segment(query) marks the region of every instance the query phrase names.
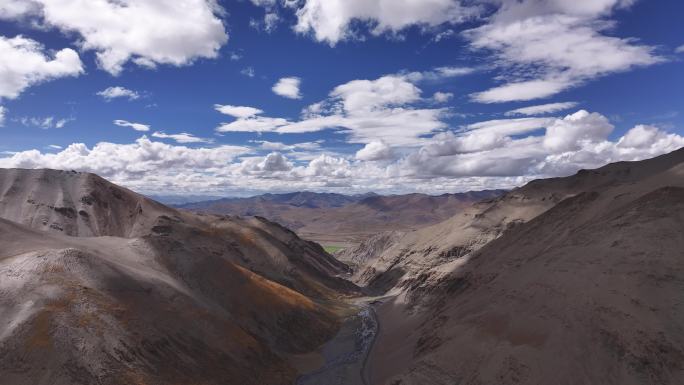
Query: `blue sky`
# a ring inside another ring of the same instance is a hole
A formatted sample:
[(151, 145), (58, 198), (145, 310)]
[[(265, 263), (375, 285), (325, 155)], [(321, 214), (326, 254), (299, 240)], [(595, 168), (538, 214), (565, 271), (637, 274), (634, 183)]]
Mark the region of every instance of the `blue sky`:
[(515, 186), (533, 178), (562, 175), (617, 160), (636, 160), (671, 151), (684, 145), (684, 66), (684, 3), (678, 1), (584, 0), (489, 0), (461, 2), (457, 0), (366, 0), (236, 1), (184, 0), (161, 6), (154, 0), (66, 2), (66, 6), (54, 0), (0, 0), (0, 167), (59, 168), (91, 171), (145, 193), (243, 195), (268, 191), (311, 190), (345, 192), (420, 192), (436, 193)]

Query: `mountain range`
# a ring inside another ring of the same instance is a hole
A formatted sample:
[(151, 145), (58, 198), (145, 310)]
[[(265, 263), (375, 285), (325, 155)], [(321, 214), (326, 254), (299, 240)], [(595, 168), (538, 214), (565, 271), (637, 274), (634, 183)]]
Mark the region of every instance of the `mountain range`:
[[(453, 384), (684, 384), (684, 308), (681, 300), (684, 272), (684, 148), (674, 152), (638, 162), (619, 162), (566, 177), (535, 180), (513, 190), (430, 197), (421, 195), (348, 197), (299, 193), (247, 199), (257, 207), (285, 206), (322, 213), (299, 227), (330, 225), (325, 231), (343, 230), (356, 216), (370, 224), (384, 212), (398, 224), (331, 255), (318, 244), (301, 238), (293, 230), (260, 216), (215, 214), (168, 207), (92, 174), (54, 170), (2, 169), (0, 175), (0, 370), (4, 384), (380, 384), (384, 385)], [(438, 222), (412, 228), (403, 219), (457, 205), (456, 213)]]
[(50, 170), (0, 169), (0, 351), (0, 372), (6, 384), (119, 384), (124, 383), (291, 384), (298, 374), (289, 356), (312, 350), (335, 333), (339, 321), (329, 301), (339, 296), (357, 292), (357, 287), (335, 276), (346, 273), (347, 266), (331, 257), (317, 244), (302, 240), (284, 227), (258, 218), (239, 219), (222, 216), (197, 215), (172, 209), (91, 174)]
[(372, 193), (356, 195), (348, 195), (328, 193), (300, 192), (284, 194), (266, 194), (248, 198), (229, 198), (178, 205), (175, 207), (198, 212), (247, 216), (260, 216), (279, 223), (292, 229), (305, 238), (329, 245), (352, 246), (376, 233), (391, 230), (410, 230), (441, 222), (461, 211), (472, 203), (501, 195), (505, 190), (486, 190), (434, 196), (423, 194), (388, 195), (384, 196)]
[(498, 198), (476, 204), (445, 222), (414, 231), (382, 234), (340, 253), (338, 257), (358, 265), (353, 281), (385, 298), (377, 308), (381, 328), (370, 356), (372, 384), (497, 384), (676, 384), (684, 382), (684, 313), (680, 295), (684, 278), (684, 148), (669, 154), (638, 162), (619, 162), (594, 170), (581, 170), (574, 176), (533, 181)]

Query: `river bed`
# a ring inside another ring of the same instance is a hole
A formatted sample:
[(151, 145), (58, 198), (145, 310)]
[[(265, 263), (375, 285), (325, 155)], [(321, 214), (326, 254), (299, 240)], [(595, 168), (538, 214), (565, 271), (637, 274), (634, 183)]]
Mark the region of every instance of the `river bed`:
[(325, 363), (320, 368), (300, 376), (297, 381), (297, 385), (368, 385), (364, 376), (366, 361), (378, 330), (378, 322), (373, 309), (367, 304), (362, 304), (357, 313), (345, 319), (337, 335), (323, 346), (321, 350)]

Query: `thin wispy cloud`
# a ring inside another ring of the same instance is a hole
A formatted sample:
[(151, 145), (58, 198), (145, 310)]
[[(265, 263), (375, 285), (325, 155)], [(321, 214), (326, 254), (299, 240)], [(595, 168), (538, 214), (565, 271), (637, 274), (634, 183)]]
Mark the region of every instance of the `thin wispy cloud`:
[(124, 120), (115, 120), (113, 123), (118, 126), (131, 128), (136, 131), (145, 132), (150, 130), (150, 126), (146, 124), (131, 122)]

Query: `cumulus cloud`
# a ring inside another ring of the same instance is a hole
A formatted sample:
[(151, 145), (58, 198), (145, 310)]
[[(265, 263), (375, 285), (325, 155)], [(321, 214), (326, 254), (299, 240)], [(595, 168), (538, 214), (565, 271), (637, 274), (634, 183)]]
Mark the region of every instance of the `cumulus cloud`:
[(13, 99), (18, 97), (27, 87), (47, 81), (64, 77), (78, 76), (84, 72), (83, 65), (78, 55), (73, 49), (65, 48), (51, 55), (40, 43), (22, 36), (18, 36), (11, 38), (0, 36), (0, 100), (4, 98)]
[(145, 187), (146, 182), (158, 186), (159, 178), (177, 182), (180, 187), (184, 184), (183, 178), (191, 174), (203, 172), (217, 173), (238, 156), (250, 152), (248, 148), (237, 146), (220, 146), (209, 148), (190, 148), (183, 146), (177, 146), (151, 141), (145, 136), (132, 143), (124, 144), (101, 142), (90, 148), (81, 143), (74, 143), (58, 153), (42, 153), (36, 150), (19, 152), (7, 158), (0, 158), (0, 167), (41, 168), (70, 169), (93, 172), (116, 181), (121, 181), (130, 186), (138, 186), (148, 191)]
[(612, 131), (614, 127), (605, 116), (597, 113), (590, 113), (585, 110), (581, 110), (573, 114), (568, 115), (562, 119), (556, 119), (553, 124), (547, 127), (545, 136), (543, 142), (544, 146), (554, 151), (568, 151), (580, 149), (587, 142), (598, 142), (604, 140)]
[(124, 98), (130, 100), (135, 100), (140, 98), (140, 94), (138, 92), (119, 86), (115, 86), (113, 87), (109, 87), (103, 90), (98, 92), (97, 95), (103, 97), (106, 101), (110, 101), (117, 98)]
[(491, 51), (497, 59), (497, 64), (513, 74), (506, 76), (505, 84), (472, 95), (473, 100), (484, 103), (493, 103), (544, 98), (600, 76), (626, 71), (636, 67), (652, 65), (664, 60), (654, 54), (654, 47), (638, 44), (632, 39), (604, 35), (604, 31), (614, 24), (605, 19), (614, 9), (630, 5), (633, 1), (609, 0), (593, 2), (578, 2), (574, 6), (565, 1), (553, 0), (540, 1), (532, 0), (503, 0), (499, 9), (486, 24), (465, 32), (473, 48)]
[(2, 18), (33, 18), (40, 24), (58, 29), (69, 36), (75, 34), (80, 37), (78, 41), (82, 49), (95, 51), (99, 66), (108, 72), (115, 75), (119, 74), (127, 62), (131, 61), (140, 66), (147, 67), (154, 67), (159, 64), (168, 64), (178, 66), (186, 65), (198, 58), (215, 58), (221, 46), (225, 44), (228, 38), (222, 21), (219, 17), (224, 11), (212, 0), (187, 0), (169, 3), (161, 8), (157, 0), (122, 0), (118, 1), (100, 0), (79, 1), (43, 0), (25, 0), (27, 6), (22, 9), (13, 8), (9, 11), (0, 12)]
[(263, 111), (259, 109), (251, 107), (246, 106), (242, 106), (226, 105), (215, 104), (214, 108), (221, 113), (227, 115), (237, 118), (247, 118), (263, 113)]
[(137, 131), (145, 132), (150, 130), (150, 126), (145, 124), (139, 123), (130, 122), (125, 120), (115, 120), (113, 123), (118, 126), (123, 127), (128, 127), (133, 129)]
[[(597, 113), (580, 110), (564, 117), (547, 119), (531, 118), (490, 121), (470, 125), (468, 130), (456, 133), (450, 132), (435, 135), (429, 143), (399, 161), (396, 167), (400, 174), (406, 176), (421, 176), (425, 178), (446, 177), (458, 178), (477, 177), (509, 178), (515, 177), (528, 179), (572, 174), (581, 168), (595, 168), (611, 162), (626, 160), (639, 160), (672, 151), (684, 146), (684, 137), (673, 133), (669, 133), (653, 126), (637, 125), (615, 141), (608, 139), (614, 128), (606, 117)], [(537, 130), (538, 125), (543, 125), (543, 134)]]
[(286, 157), (279, 153), (275, 152), (267, 155), (264, 159), (259, 165), (259, 168), (264, 171), (270, 172), (283, 171), (288, 171), (292, 168), (292, 164), (288, 161)]
[[(535, 178), (572, 174), (581, 168), (594, 168), (613, 161), (643, 159), (684, 147), (684, 137), (654, 126), (637, 125), (615, 140), (609, 139), (613, 128), (607, 118), (597, 113), (580, 110), (562, 118), (527, 118), (480, 122), (469, 125), (458, 131), (440, 132), (426, 139), (421, 147), (404, 148), (398, 154), (390, 155), (392, 144), (372, 140), (355, 156), (331, 153), (311, 142), (292, 144), (260, 141), (255, 149), (238, 146), (218, 146), (195, 148), (156, 142), (144, 137), (129, 144), (99, 143), (92, 148), (77, 143), (55, 153), (34, 150), (5, 154), (0, 159), (0, 167), (62, 168), (96, 172), (119, 183), (144, 192), (172, 191), (178, 193), (201, 189), (209, 193), (222, 193), (334, 189), (345, 192), (376, 190), (382, 192), (424, 191), (430, 193), (489, 188), (509, 188)], [(269, 153), (260, 157), (253, 154), (264, 150)], [(307, 156), (299, 156), (299, 151), (305, 152)]]
[(170, 139), (175, 141), (178, 143), (186, 144), (193, 143), (210, 143), (214, 141), (210, 139), (201, 138), (189, 133), (169, 134), (159, 131), (155, 131), (151, 136), (156, 138), (165, 139)]
[(301, 33), (312, 33), (316, 40), (334, 45), (340, 41), (354, 36), (357, 32), (351, 29), (351, 25), (356, 21), (366, 22), (370, 25), (372, 34), (377, 35), (388, 32), (396, 33), (409, 26), (418, 25), (429, 27), (433, 27), (446, 23), (458, 23), (479, 14), (480, 8), (462, 6), (459, 1), (447, 0), (331, 0), (306, 0), (301, 2), (296, 11), (298, 21), (294, 29)]
[(38, 11), (38, 4), (30, 1), (24, 0), (4, 0), (0, 5), (0, 19), (9, 19), (22, 18), (28, 15), (33, 14)]
[(403, 77), (398, 75), (389, 75), (373, 80), (354, 80), (336, 87), (330, 94), (333, 98), (337, 98), (342, 101), (342, 105), (345, 111), (351, 113), (358, 113), (362, 111), (370, 111), (390, 106), (402, 105), (417, 101), (420, 97), (421, 90)]
[(451, 99), (453, 98), (453, 93), (445, 92), (435, 92), (433, 95), (433, 99), (438, 103), (443, 103), (447, 102)]
[(302, 97), (300, 90), (301, 79), (297, 77), (286, 77), (279, 79), (277, 83), (272, 87), (272, 91), (276, 94), (290, 99), (301, 99)]
[(529, 116), (532, 115), (540, 115), (558, 112), (576, 107), (579, 104), (576, 102), (559, 102), (555, 103), (551, 103), (539, 105), (530, 106), (516, 109), (509, 111), (505, 113), (506, 116), (523, 115)]
[(618, 140), (617, 145), (619, 148), (628, 149), (648, 149), (653, 147), (658, 148), (675, 149), (684, 145), (682, 137), (676, 134), (664, 132), (657, 127), (648, 125), (638, 125), (631, 129), (622, 137)]
[[(462, 33), (473, 50), (489, 54), (491, 67), (504, 72), (494, 78), (501, 83), (471, 95), (472, 100), (483, 103), (495, 103), (534, 100), (548, 97), (600, 77), (652, 65), (666, 60), (657, 54), (655, 47), (639, 43), (636, 39), (610, 35), (616, 23), (610, 18), (616, 10), (630, 7), (635, 0), (609, 0), (569, 2), (565, 0), (480, 0), (470, 1), (448, 0), (303, 0), (285, 2), (285, 8), (295, 9), (297, 20), (294, 30), (313, 36), (316, 40), (333, 45), (344, 39), (355, 38), (363, 39), (363, 31), (356, 27), (367, 26), (374, 35), (386, 33), (396, 34), (410, 26), (420, 26), (422, 31), (435, 31), (435, 41), (454, 34), (451, 29), (429, 27), (462, 23), (463, 21), (478, 22), (477, 26)], [(442, 72), (431, 71), (406, 75), (426, 80), (448, 76), (457, 76), (473, 72), (472, 68), (445, 67)], [(260, 4), (269, 10), (276, 4)]]
[(340, 178), (338, 179), (346, 178), (351, 176), (351, 166), (349, 161), (343, 158), (336, 157), (325, 154), (321, 154), (320, 156), (312, 160), (303, 171), (305, 175), (311, 176), (331, 178)]
[(360, 150), (355, 155), (356, 159), (366, 161), (373, 161), (390, 160), (394, 158), (395, 156), (393, 149), (383, 141), (374, 141), (367, 144)]
[(338, 86), (331, 91), (328, 98), (303, 110), (302, 120), (294, 121), (283, 118), (261, 116), (262, 111), (258, 109), (249, 110), (249, 116), (237, 116), (235, 121), (221, 124), (216, 130), (220, 132), (258, 132), (303, 133), (332, 129), (348, 134), (348, 140), (353, 143), (369, 143), (373, 141), (383, 141), (391, 145), (416, 146), (424, 142), (421, 137), (447, 126), (441, 119), (448, 113), (445, 109), (437, 108), (433, 109), (417, 108), (411, 104), (422, 102), (420, 89), (410, 81), (408, 77), (403, 75), (387, 75), (374, 80), (354, 80)]

